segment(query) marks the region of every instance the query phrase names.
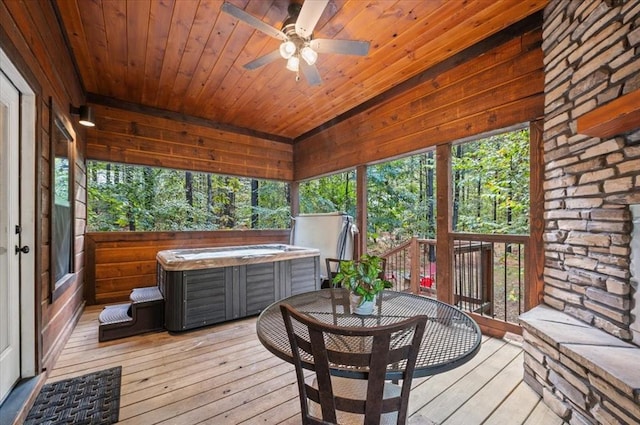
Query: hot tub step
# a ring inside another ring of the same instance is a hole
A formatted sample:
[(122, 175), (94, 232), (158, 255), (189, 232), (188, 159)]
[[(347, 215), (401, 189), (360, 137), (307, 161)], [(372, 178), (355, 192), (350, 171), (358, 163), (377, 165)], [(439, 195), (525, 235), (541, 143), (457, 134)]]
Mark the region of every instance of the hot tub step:
[(118, 324), (123, 323), (132, 322), (133, 318), (129, 315), (129, 311), (131, 307), (130, 302), (125, 304), (119, 304), (115, 305), (105, 306), (103, 310), (99, 316), (99, 320), (100, 324)]
[(134, 288), (130, 296), (132, 303), (121, 304), (106, 306), (99, 316), (99, 341), (106, 341), (163, 329), (164, 327), (164, 300), (161, 293), (157, 287), (147, 287), (143, 288)]
[(130, 300), (134, 303), (138, 303), (156, 301), (162, 301), (163, 299), (162, 294), (157, 286), (152, 287), (134, 288), (130, 296)]

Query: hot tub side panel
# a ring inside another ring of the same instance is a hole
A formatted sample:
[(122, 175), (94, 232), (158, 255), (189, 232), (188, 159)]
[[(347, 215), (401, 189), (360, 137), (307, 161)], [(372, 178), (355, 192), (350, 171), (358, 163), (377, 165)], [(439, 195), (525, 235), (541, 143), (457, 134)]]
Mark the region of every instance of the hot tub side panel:
[(274, 283), (277, 279), (278, 272), (284, 262), (275, 262), (271, 263), (251, 264), (241, 268), (243, 274), (240, 278), (240, 283), (245, 281), (245, 284), (238, 284), (240, 291), (239, 301), (246, 300), (241, 305), (240, 317), (259, 314), (265, 308), (276, 300), (276, 288)]
[(186, 329), (222, 322), (231, 316), (233, 309), (233, 297), (232, 274), (231, 268), (218, 268), (205, 270), (193, 270), (184, 272), (183, 292), (184, 296), (183, 323)]
[(161, 290), (165, 298), (165, 328), (170, 331), (180, 331), (210, 324), (221, 322), (231, 316), (232, 306), (231, 286), (229, 277), (230, 271), (225, 268), (184, 271), (162, 271)]
[(205, 269), (200, 270), (166, 271), (159, 264), (158, 283), (165, 298), (165, 328), (170, 331), (181, 331), (257, 314), (274, 302), (294, 294), (320, 289), (320, 270), (319, 257), (315, 256), (282, 261)]
[[(290, 270), (288, 274), (290, 278), (290, 284), (287, 286), (290, 288), (290, 292), (285, 295), (287, 296), (295, 295), (301, 293), (308, 292), (320, 289), (320, 267), (319, 256), (314, 257), (310, 257), (288, 262)], [(310, 277), (316, 277), (314, 279)]]

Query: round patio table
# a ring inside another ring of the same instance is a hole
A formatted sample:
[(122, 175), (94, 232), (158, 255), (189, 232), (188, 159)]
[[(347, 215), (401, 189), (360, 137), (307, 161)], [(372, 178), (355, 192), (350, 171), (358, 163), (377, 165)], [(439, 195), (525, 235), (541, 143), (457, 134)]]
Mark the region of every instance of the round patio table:
[[(287, 303), (299, 311), (322, 322), (345, 327), (374, 327), (398, 322), (417, 315), (424, 315), (428, 318), (421, 346), (415, 368), (414, 377), (422, 377), (448, 371), (461, 365), (473, 358), (480, 349), (481, 333), (477, 323), (469, 316), (451, 305), (429, 298), (402, 292), (384, 291), (378, 295), (374, 314), (365, 316), (352, 314), (349, 301), (349, 292), (341, 288), (326, 289), (294, 295), (272, 304), (261, 313), (257, 322), (257, 334), (260, 341), (271, 353), (288, 362), (293, 363), (292, 353), (283, 318), (279, 306), (283, 303)], [(338, 365), (332, 365), (331, 374), (366, 379), (366, 371), (344, 370)], [(333, 342), (342, 350), (358, 349), (363, 341), (342, 340)], [(389, 380), (402, 379), (401, 365), (390, 365), (385, 376)], [(303, 360), (303, 367), (311, 369), (313, 358), (307, 355)], [(402, 334), (397, 338), (403, 338)]]

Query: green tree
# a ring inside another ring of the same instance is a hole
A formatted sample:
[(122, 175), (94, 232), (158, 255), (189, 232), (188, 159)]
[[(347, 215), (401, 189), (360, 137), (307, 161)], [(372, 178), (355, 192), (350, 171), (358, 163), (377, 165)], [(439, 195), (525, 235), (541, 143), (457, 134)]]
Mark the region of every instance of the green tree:
[(452, 155), (454, 159), (452, 166), (455, 174), (460, 177), (456, 181), (455, 202), (459, 209), (453, 224), (456, 231), (484, 233), (504, 233), (509, 234), (528, 233), (529, 193), (529, 133), (527, 129), (501, 134), (468, 143), (453, 149), (460, 149), (460, 155)]
[(300, 186), (300, 209), (301, 213), (326, 213), (340, 211), (355, 217), (356, 179), (356, 172), (353, 170), (346, 172), (332, 175), (304, 182)]

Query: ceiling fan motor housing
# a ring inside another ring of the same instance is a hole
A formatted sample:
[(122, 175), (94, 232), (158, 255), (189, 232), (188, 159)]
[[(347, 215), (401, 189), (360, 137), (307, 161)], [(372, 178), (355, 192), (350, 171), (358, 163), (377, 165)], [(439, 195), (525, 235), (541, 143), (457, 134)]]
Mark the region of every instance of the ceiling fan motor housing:
[(288, 16), (286, 20), (285, 21), (286, 23), (289, 19), (293, 19), (293, 23), (295, 23), (295, 21), (299, 15), (300, 12), (302, 8), (302, 3), (292, 2), (291, 2), (288, 7), (287, 12), (288, 10)]
[(295, 25), (302, 7), (302, 5), (298, 3), (290, 3), (288, 7), (288, 16), (283, 22), (281, 30), (288, 38), (293, 40), (298, 39), (302, 39), (295, 29)]

